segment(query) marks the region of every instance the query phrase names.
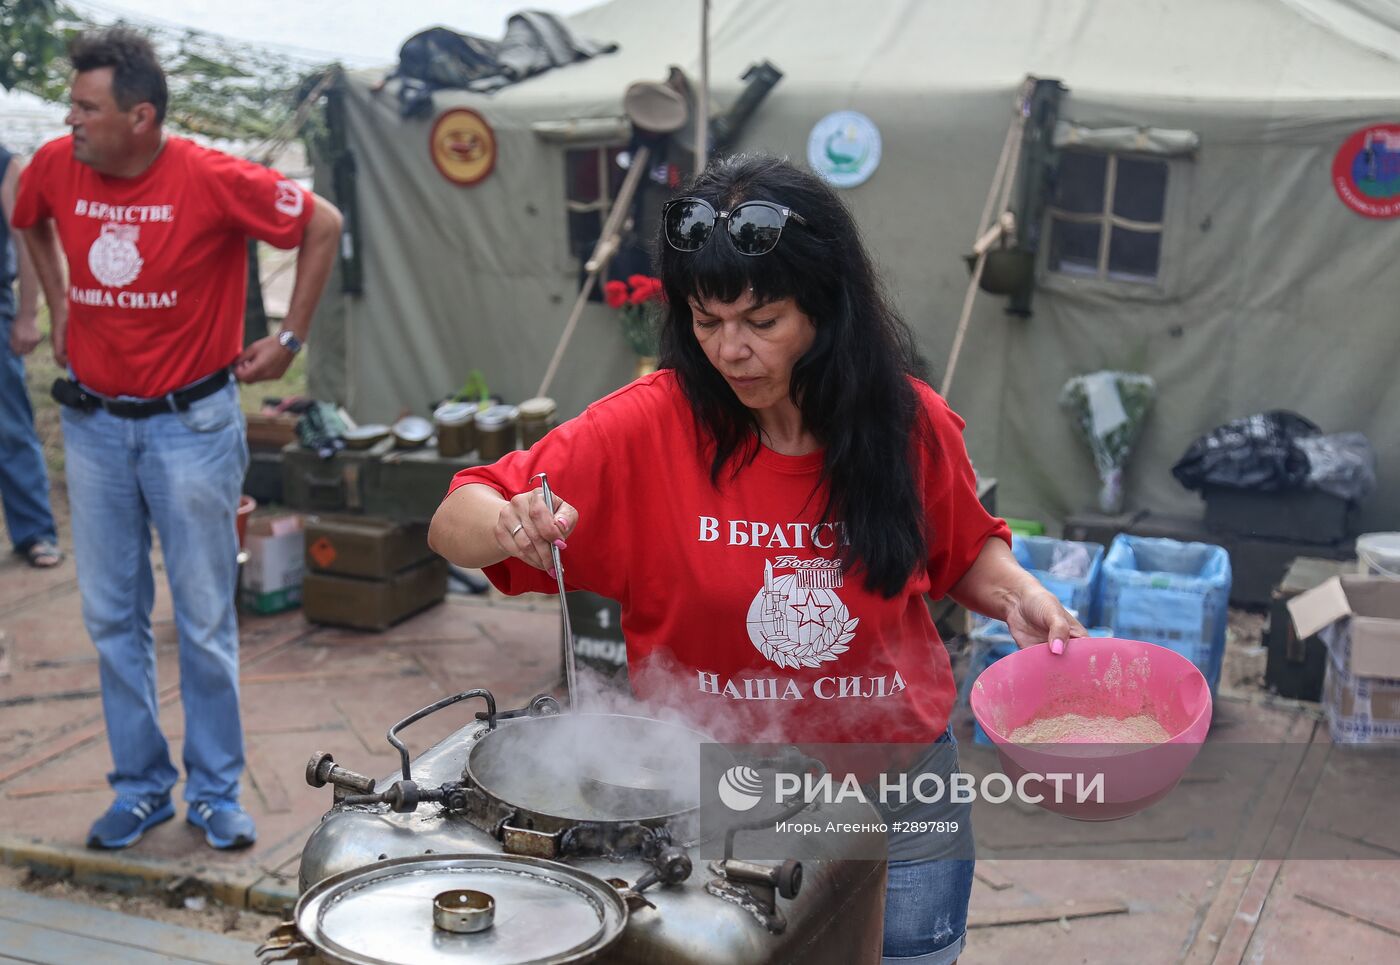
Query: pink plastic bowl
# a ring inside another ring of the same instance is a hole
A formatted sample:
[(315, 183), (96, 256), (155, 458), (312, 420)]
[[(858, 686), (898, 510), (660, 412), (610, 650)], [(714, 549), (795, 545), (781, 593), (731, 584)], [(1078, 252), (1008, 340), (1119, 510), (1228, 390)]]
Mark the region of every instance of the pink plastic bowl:
[[(1069, 641), (1063, 655), (1053, 655), (1046, 643), (1021, 650), (994, 662), (979, 676), (970, 694), (973, 715), (994, 743), (1004, 771), (1013, 781), (1028, 773), (1083, 775), (1086, 782), (1103, 773), (1103, 801), (1078, 802), (1072, 791), (1056, 802), (1052, 784), (1033, 781), (1026, 786), (1043, 795), (1043, 808), (1080, 820), (1112, 820), (1135, 814), (1170, 793), (1199, 751), (1211, 722), (1212, 702), (1206, 679), (1190, 661), (1170, 649), (1144, 642), (1111, 638), (1088, 638)], [(1172, 737), (1163, 744), (1092, 745), (1064, 743), (1014, 744), (1007, 735), (1033, 720), (1072, 713), (1123, 718), (1144, 714), (1155, 718)]]

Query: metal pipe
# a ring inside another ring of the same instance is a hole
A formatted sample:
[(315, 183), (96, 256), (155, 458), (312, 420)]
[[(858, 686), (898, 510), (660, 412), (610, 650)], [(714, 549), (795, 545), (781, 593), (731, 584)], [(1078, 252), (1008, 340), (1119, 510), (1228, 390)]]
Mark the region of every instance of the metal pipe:
[(709, 21), (710, 5), (709, 0), (700, 0), (700, 80), (696, 108), (695, 158), (696, 174), (703, 172), (707, 166), (708, 155), (709, 101)]

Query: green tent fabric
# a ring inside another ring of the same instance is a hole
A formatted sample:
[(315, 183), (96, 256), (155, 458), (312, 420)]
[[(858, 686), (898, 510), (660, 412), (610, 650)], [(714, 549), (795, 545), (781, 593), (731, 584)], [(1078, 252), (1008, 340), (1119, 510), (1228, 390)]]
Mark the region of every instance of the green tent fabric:
[[(1154, 284), (1089, 280), (1049, 270), (1042, 255), (1030, 319), (1005, 315), (1003, 300), (983, 295), (974, 312), (950, 401), (968, 421), (967, 440), (978, 471), (998, 478), (1002, 512), (1052, 521), (1092, 505), (1098, 484), (1091, 461), (1055, 401), (1068, 377), (1104, 368), (1151, 374), (1160, 393), (1126, 479), (1128, 506), (1178, 514), (1198, 514), (1199, 497), (1178, 487), (1168, 470), (1193, 438), (1226, 420), (1270, 408), (1294, 408), (1330, 431), (1362, 430), (1380, 454), (1380, 488), (1360, 519), (1367, 529), (1400, 529), (1400, 340), (1396, 334), (1400, 221), (1363, 218), (1341, 203), (1330, 180), (1333, 157), (1352, 133), (1370, 124), (1400, 123), (1400, 63), (1385, 49), (1383, 20), (1369, 43), (1357, 42), (1356, 18), (1377, 15), (1382, 0), (1195, 0), (1149, 5), (1086, 0), (850, 4), (833, 0), (714, 1), (712, 9), (712, 99), (721, 110), (737, 96), (745, 67), (767, 58), (785, 73), (744, 131), (738, 147), (805, 159), (808, 135), (818, 119), (836, 110), (860, 110), (880, 127), (884, 158), (868, 181), (844, 192), (937, 377), (944, 367), (968, 278), (964, 264), (1024, 75), (1059, 79), (1068, 89), (1060, 119), (1082, 133), (1146, 130), (1162, 135), (1168, 169), (1159, 276)], [(350, 148), (355, 156), (364, 295), (326, 297), (314, 329), (311, 376), (314, 394), (343, 401), (357, 419), (382, 421), (452, 391), (474, 367), (512, 400), (534, 394), (578, 288), (579, 267), (566, 238), (564, 129), (610, 130), (629, 82), (663, 78), (672, 63), (697, 76), (698, 19), (648, 0), (616, 0), (569, 18), (579, 34), (619, 43), (618, 53), (547, 73), (488, 97), (453, 91), (436, 94), (433, 114), (468, 106), (490, 122), (500, 147), (495, 170), (475, 187), (452, 185), (436, 171), (427, 150), (431, 122), (399, 118), (392, 83), (380, 91), (373, 71), (348, 75), (345, 93)], [(566, 417), (630, 379), (634, 366), (612, 311), (588, 307), (552, 392)]]

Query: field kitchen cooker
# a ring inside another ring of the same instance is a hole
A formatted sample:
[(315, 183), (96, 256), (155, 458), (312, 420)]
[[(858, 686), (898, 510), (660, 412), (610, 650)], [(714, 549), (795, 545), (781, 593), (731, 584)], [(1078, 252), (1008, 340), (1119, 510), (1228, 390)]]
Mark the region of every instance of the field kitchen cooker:
[[(347, 770), (322, 753), (307, 763), (308, 784), (333, 787), (334, 803), (302, 851), (297, 909), (259, 951), (264, 962), (300, 959), (361, 965), (460, 963), (511, 965), (594, 961), (659, 965), (802, 962), (848, 965), (880, 959), (886, 864), (858, 859), (839, 838), (830, 844), (832, 859), (806, 862), (743, 860), (743, 824), (724, 835), (722, 860), (693, 864), (689, 849), (698, 844), (700, 734), (681, 726), (643, 717), (609, 714), (562, 714), (555, 698), (540, 694), (522, 709), (499, 713), (492, 693), (478, 688), (443, 699), (392, 725), (387, 738), (401, 756), (401, 774), (382, 783)], [(443, 708), (470, 698), (486, 702), (475, 720), (412, 761), (398, 732)], [(765, 824), (797, 814), (800, 806), (761, 819)]]

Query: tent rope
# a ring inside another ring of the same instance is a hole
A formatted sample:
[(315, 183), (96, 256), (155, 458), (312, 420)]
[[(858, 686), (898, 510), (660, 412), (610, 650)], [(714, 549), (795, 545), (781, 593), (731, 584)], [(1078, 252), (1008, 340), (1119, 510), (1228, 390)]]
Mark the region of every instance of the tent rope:
[(1029, 113), (1030, 96), (1034, 88), (1033, 80), (1027, 77), (1018, 94), (1015, 113), (1008, 130), (984, 207), (975, 239), (976, 260), (966, 291), (954, 339), (939, 394), (946, 400), (949, 394), (989, 250), (988, 237), (994, 212), (1006, 212), (1016, 177), (1020, 150)]

